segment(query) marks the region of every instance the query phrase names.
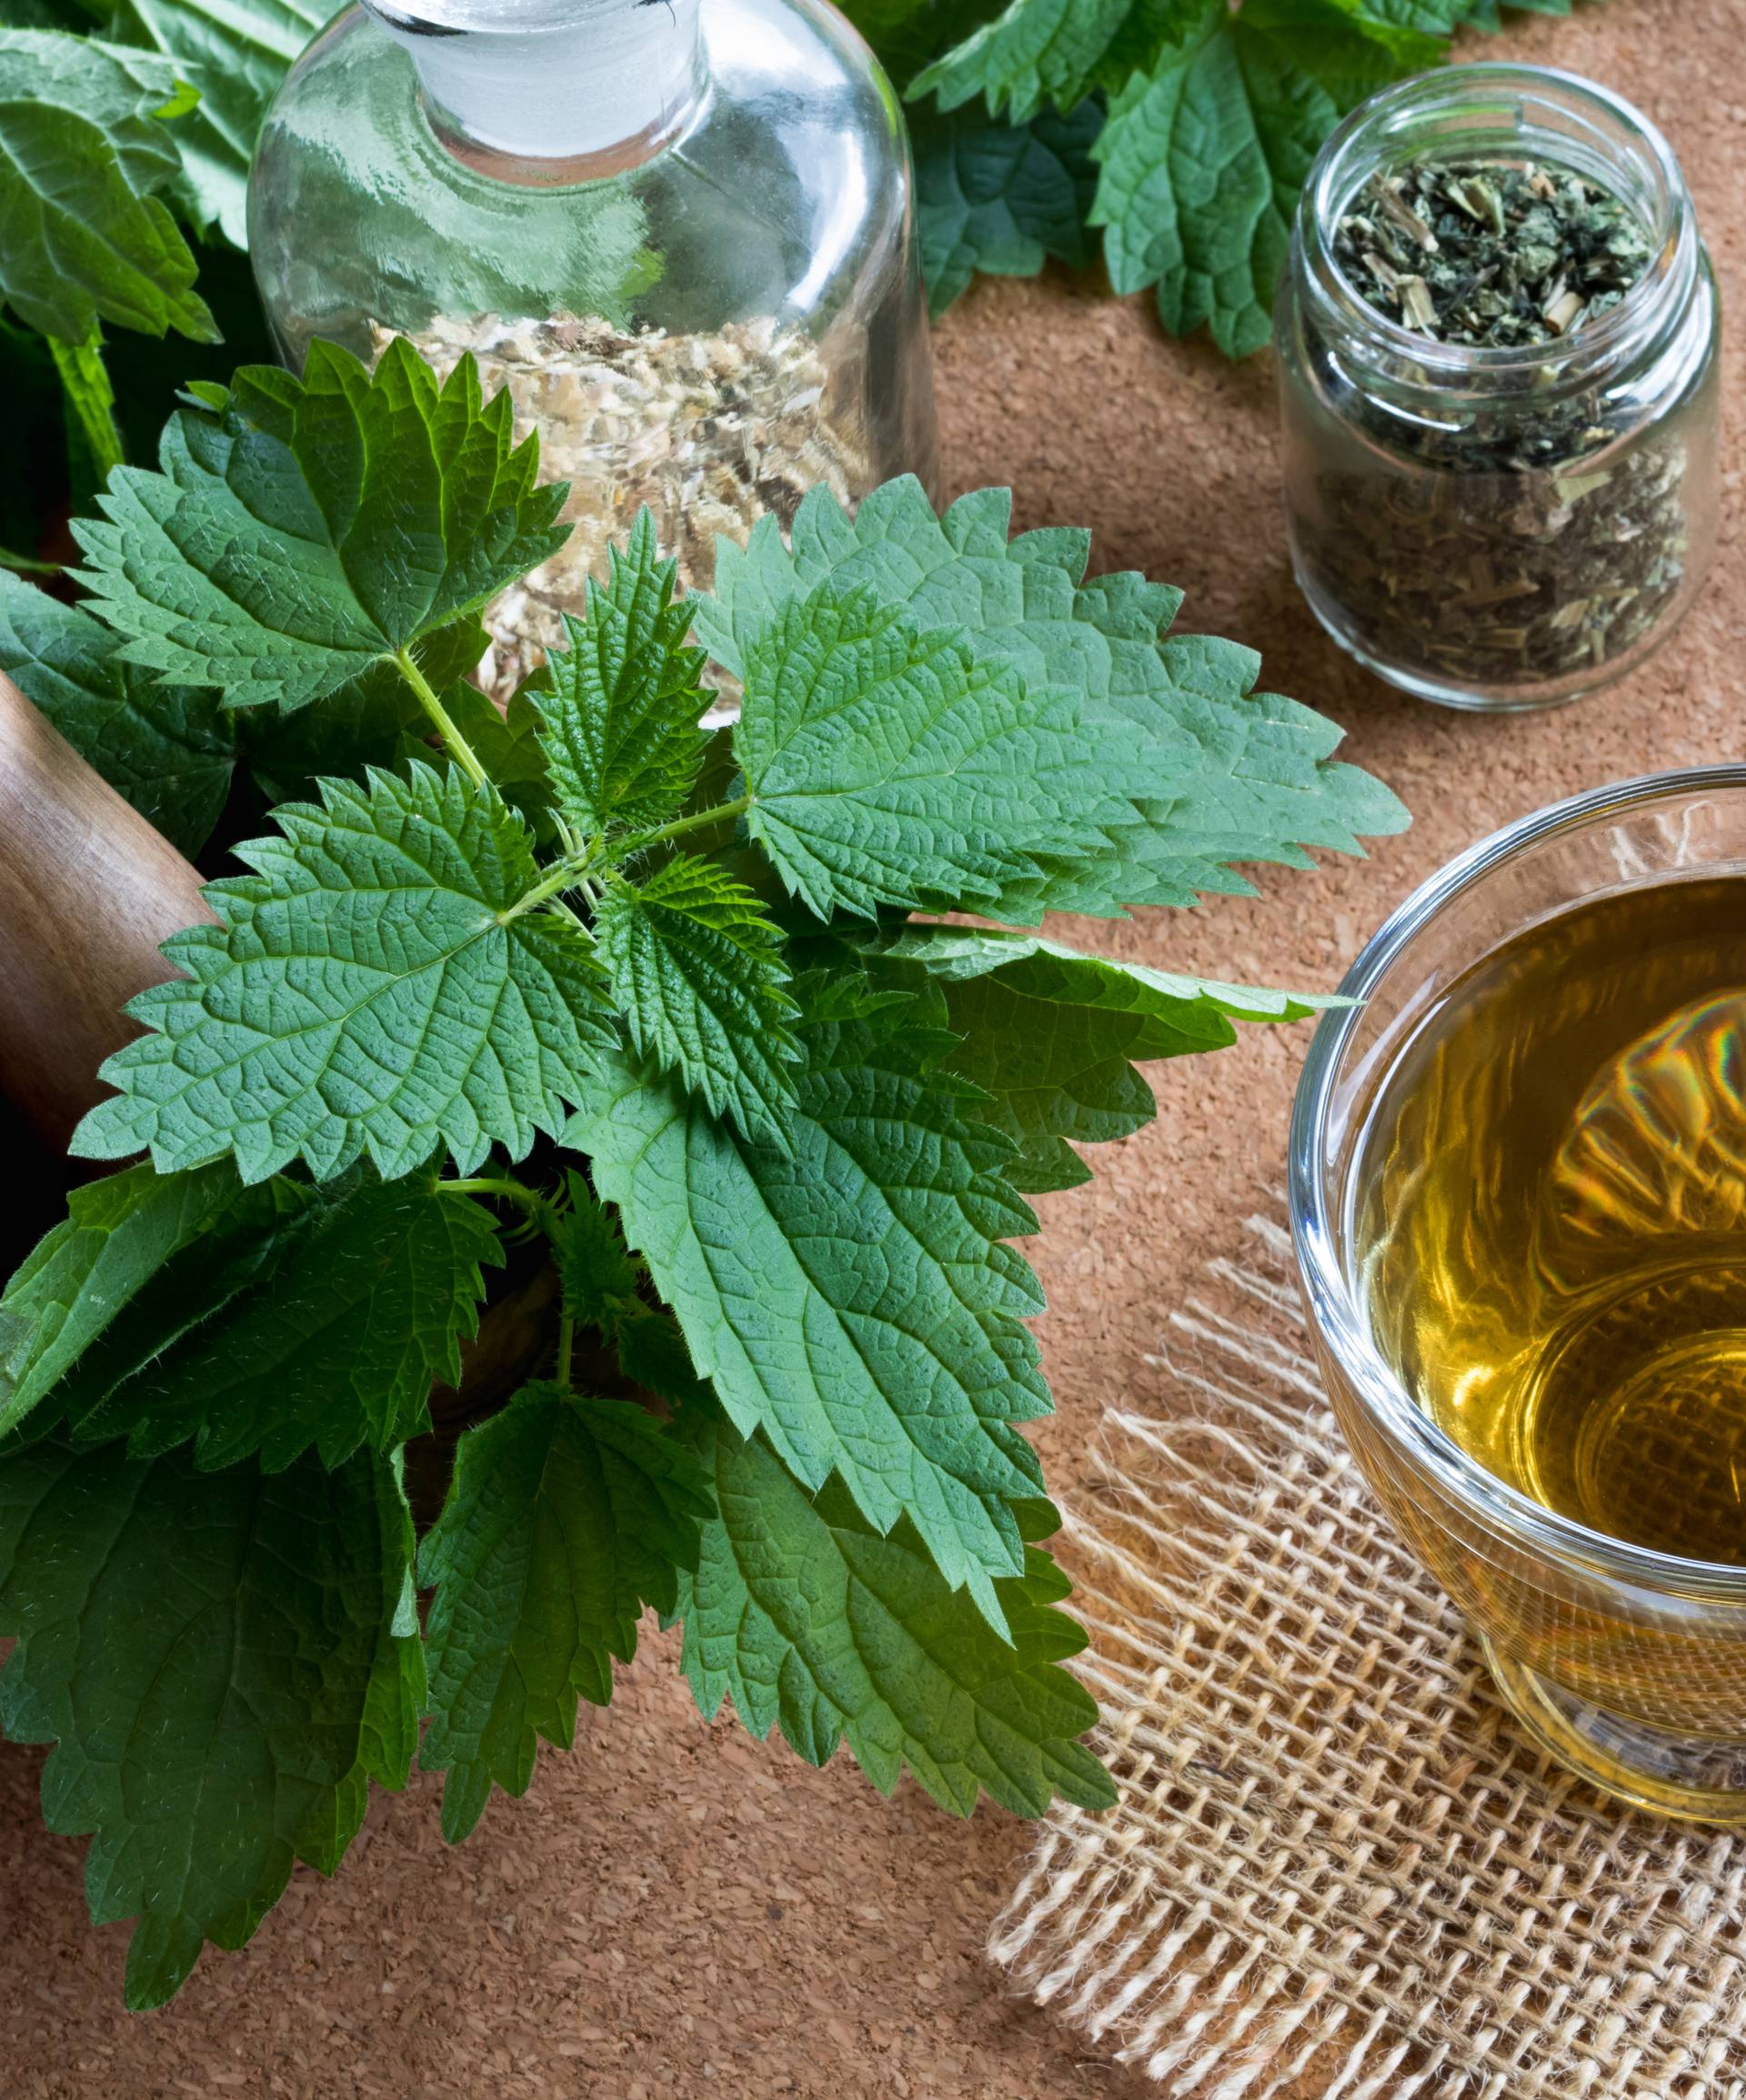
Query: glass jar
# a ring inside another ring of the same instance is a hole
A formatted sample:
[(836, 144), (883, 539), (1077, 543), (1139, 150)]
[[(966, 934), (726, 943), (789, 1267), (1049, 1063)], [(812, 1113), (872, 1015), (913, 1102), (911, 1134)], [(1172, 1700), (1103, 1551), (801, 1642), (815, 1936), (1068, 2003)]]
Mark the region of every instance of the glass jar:
[[(1401, 1310), (1372, 1302), (1363, 1242), (1378, 1120), (1403, 1060), (1478, 962), (1525, 931), (1602, 892), (1746, 872), (1746, 767), (1730, 765), (1618, 783), (1535, 813), (1480, 844), (1431, 877), (1367, 944), (1340, 989), (1349, 1001), (1319, 1022), (1298, 1090), (1290, 1134), (1289, 1211), (1306, 1312), (1328, 1393), (1347, 1441), (1392, 1522), (1472, 1624), (1503, 1698), (1540, 1745), (1603, 1790), (1671, 1816), (1746, 1824), (1746, 1565), (1690, 1559), (1599, 1532), (1533, 1500), (1484, 1466), (1432, 1416), (1381, 1336)], [(1490, 1254), (1477, 1201), (1463, 1257), (1477, 1274)]]
[[(1288, 524), (1296, 578), (1318, 618), (1339, 643), (1389, 681), (1427, 698), (1477, 710), (1517, 710), (1566, 702), (1622, 676), (1663, 638), (1690, 602), (1713, 551), (1719, 489), (1719, 301), (1688, 191), (1666, 140), (1621, 97), (1569, 75), (1532, 66), (1483, 64), (1430, 73), (1387, 90), (1356, 110), (1322, 146), (1301, 193), (1276, 314)], [(1370, 176), (1421, 159), (1521, 163), (1579, 176), (1610, 192), (1635, 216), (1652, 250), (1649, 266), (1619, 302), (1559, 340), (1530, 347), (1479, 347), (1431, 338), (1389, 317), (1360, 294), (1334, 256), (1335, 231)]]
[(295, 370), (315, 337), (328, 337), (372, 362), (394, 336), (406, 336), (440, 374), (471, 351), (488, 392), (509, 386), (519, 435), (538, 430), (543, 478), (571, 482), (567, 547), (488, 611), (495, 643), (480, 680), (501, 698), (562, 635), (559, 614), (583, 610), (586, 582), (646, 502), (688, 587), (708, 585), (717, 531), (740, 539), (766, 511), (787, 522), (806, 489), (821, 482), (849, 505), (894, 474), (938, 475), (932, 385), (906, 135), (893, 91), (856, 32), (823, 0), (421, 0), (411, 12), (375, 0), (341, 15), (296, 63), (268, 113), (250, 176), (248, 221), (256, 277), (281, 353)]

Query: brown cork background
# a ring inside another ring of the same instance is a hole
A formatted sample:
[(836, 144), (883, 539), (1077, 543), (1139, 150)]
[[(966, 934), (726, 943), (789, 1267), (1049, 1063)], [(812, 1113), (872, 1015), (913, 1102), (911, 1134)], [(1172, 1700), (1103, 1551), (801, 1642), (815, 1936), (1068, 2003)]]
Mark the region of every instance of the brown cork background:
[[(572, 1753), (545, 1750), (526, 1801), (496, 1799), (464, 1848), (441, 1843), (434, 1783), (378, 1801), (336, 1881), (304, 1871), (242, 1956), (209, 1952), (172, 2008), (139, 2018), (119, 2008), (124, 1927), (93, 1932), (81, 1897), (81, 1844), (45, 1834), (35, 1798), (40, 1752), (0, 1755), (0, 1966), (6, 2013), (0, 2092), (21, 2100), (257, 2094), (316, 2100), (649, 2100), (786, 2094), (835, 2100), (1056, 2100), (1158, 2091), (1092, 2061), (983, 1963), (983, 1936), (1028, 1844), (1025, 1826), (999, 1811), (954, 1822), (908, 1784), (888, 1804), (842, 1755), (823, 1773), (727, 1723), (704, 1726), (674, 1670), (674, 1643), (652, 1634), (607, 1713), (586, 1709)], [(1264, 873), (1261, 896), (1111, 929), (1071, 928), (1139, 960), (1244, 980), (1329, 988), (1386, 911), (1452, 851), (1550, 799), (1628, 774), (1742, 756), (1746, 582), (1739, 467), (1730, 465), (1720, 561), (1681, 632), (1621, 689), (1527, 720), (1472, 720), (1396, 696), (1335, 652), (1294, 594), (1280, 529), (1271, 367), (1163, 339), (1147, 306), (1064, 280), (978, 286), (938, 331), (939, 388), (950, 485), (1012, 484), (1019, 524), (1089, 523), (1098, 567), (1138, 567), (1187, 589), (1182, 624), (1236, 636), (1266, 652), (1266, 682), (1326, 710), (1350, 731), (1348, 753), (1390, 781), (1416, 815), (1410, 834), (1312, 876)], [(1079, 1455), (1111, 1398), (1164, 1403), (1160, 1375), (1147, 1365), (1167, 1308), (1209, 1257), (1236, 1250), (1241, 1216), (1279, 1177), (1289, 1100), (1306, 1035), (1256, 1030), (1218, 1058), (1159, 1069), (1157, 1123), (1098, 1157), (1095, 1183), (1042, 1203), (1044, 1235), (1030, 1246), (1051, 1303), (1039, 1331), (1060, 1412), (1038, 1435), (1057, 1492), (1072, 1493)], [(1731, 459), (1741, 425), (1746, 243), (1746, 0), (1609, 0), (1566, 21), (1523, 20), (1475, 52), (1547, 59), (1624, 90), (1668, 131), (1685, 166), (1737, 323), (1728, 352)]]

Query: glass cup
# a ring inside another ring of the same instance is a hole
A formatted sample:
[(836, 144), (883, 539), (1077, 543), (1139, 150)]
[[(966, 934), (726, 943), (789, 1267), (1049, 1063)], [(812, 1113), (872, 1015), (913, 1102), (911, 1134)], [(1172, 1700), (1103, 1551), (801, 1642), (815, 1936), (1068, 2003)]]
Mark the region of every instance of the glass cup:
[(1367, 944), (1340, 988), (1353, 1004), (1327, 1013), (1315, 1033), (1298, 1091), (1290, 1137), (1289, 1205), (1307, 1316), (1331, 1402), (1349, 1443), (1391, 1520), (1472, 1623), (1502, 1696), (1532, 1738), (1562, 1763), (1612, 1795), (1671, 1816), (1746, 1823), (1746, 1568), (1681, 1558), (1604, 1535), (1536, 1502), (1480, 1466), (1423, 1409), (1379, 1350), (1359, 1287), (1355, 1230), (1367, 1129), (1401, 1051), (1470, 965), (1528, 927), (1600, 892), (1691, 876), (1746, 873), (1746, 765), (1659, 775), (1604, 788), (1540, 811), (1482, 841), (1427, 881)]

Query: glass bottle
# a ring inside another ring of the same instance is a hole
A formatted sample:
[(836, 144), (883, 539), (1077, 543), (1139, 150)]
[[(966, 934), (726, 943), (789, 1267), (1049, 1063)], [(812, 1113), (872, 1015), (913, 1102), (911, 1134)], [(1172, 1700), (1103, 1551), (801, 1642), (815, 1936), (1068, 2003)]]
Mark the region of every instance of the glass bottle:
[(487, 611), (494, 639), (480, 681), (501, 699), (562, 636), (559, 613), (582, 611), (587, 583), (646, 502), (688, 587), (708, 585), (717, 532), (740, 538), (766, 511), (787, 522), (806, 488), (822, 482), (848, 505), (896, 473), (938, 476), (932, 383), (905, 131), (893, 91), (856, 32), (824, 0), (412, 0), (416, 12), (376, 0), (341, 15), (296, 64), (268, 113), (250, 177), (248, 230), (256, 280), (282, 355), (295, 370), (316, 337), (339, 342), (369, 362), (402, 334), (444, 375), (466, 351), (477, 357), (487, 392), (509, 386), (519, 434), (538, 430), (543, 478), (571, 482), (569, 544)]
[[(1275, 317), (1288, 524), (1297, 579), (1323, 627), (1355, 657), (1405, 690), (1460, 707), (1498, 712), (1568, 701), (1622, 676), (1664, 638), (1690, 602), (1713, 551), (1719, 490), (1719, 306), (1713, 276), (1679, 166), (1662, 136), (1618, 95), (1567, 75), (1531, 66), (1490, 64), (1444, 69), (1401, 83), (1358, 108), (1322, 146), (1301, 194)], [(1334, 251), (1338, 225), (1373, 174), (1424, 159), (1513, 163), (1598, 183), (1634, 215), (1651, 246), (1651, 262), (1618, 303), (1553, 342), (1498, 348), (1439, 340), (1401, 325), (1369, 302), (1340, 268)]]

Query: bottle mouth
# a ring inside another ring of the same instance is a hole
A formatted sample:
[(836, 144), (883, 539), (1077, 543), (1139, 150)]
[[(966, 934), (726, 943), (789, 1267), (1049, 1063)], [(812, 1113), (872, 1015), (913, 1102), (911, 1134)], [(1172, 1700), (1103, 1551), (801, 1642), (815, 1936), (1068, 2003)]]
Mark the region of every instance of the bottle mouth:
[[(1651, 342), (1686, 304), (1698, 274), (1699, 246), (1693, 212), (1677, 159), (1661, 131), (1621, 95), (1555, 68), (1483, 62), (1421, 75), (1384, 90), (1352, 112), (1320, 149), (1299, 199), (1294, 231), (1311, 303), (1360, 358), (1438, 392), (1491, 392), (1528, 377), (1538, 391), (1586, 383)], [(1379, 310), (1340, 266), (1334, 253), (1334, 230), (1372, 174), (1425, 157), (1460, 161), (1520, 157), (1590, 180), (1613, 194), (1637, 218), (1652, 250), (1645, 269), (1614, 306), (1557, 342), (1490, 347), (1452, 343), (1420, 333)]]
[(371, 14), (393, 30), (408, 36), (441, 37), (460, 35), (514, 36), (578, 26), (634, 6), (637, 0), (363, 0)]
[(481, 174), (518, 184), (557, 187), (621, 173), (653, 157), (688, 125), (705, 96), (698, 0), (364, 0), (375, 22), (409, 55), (416, 69), (431, 128), (447, 151)]

